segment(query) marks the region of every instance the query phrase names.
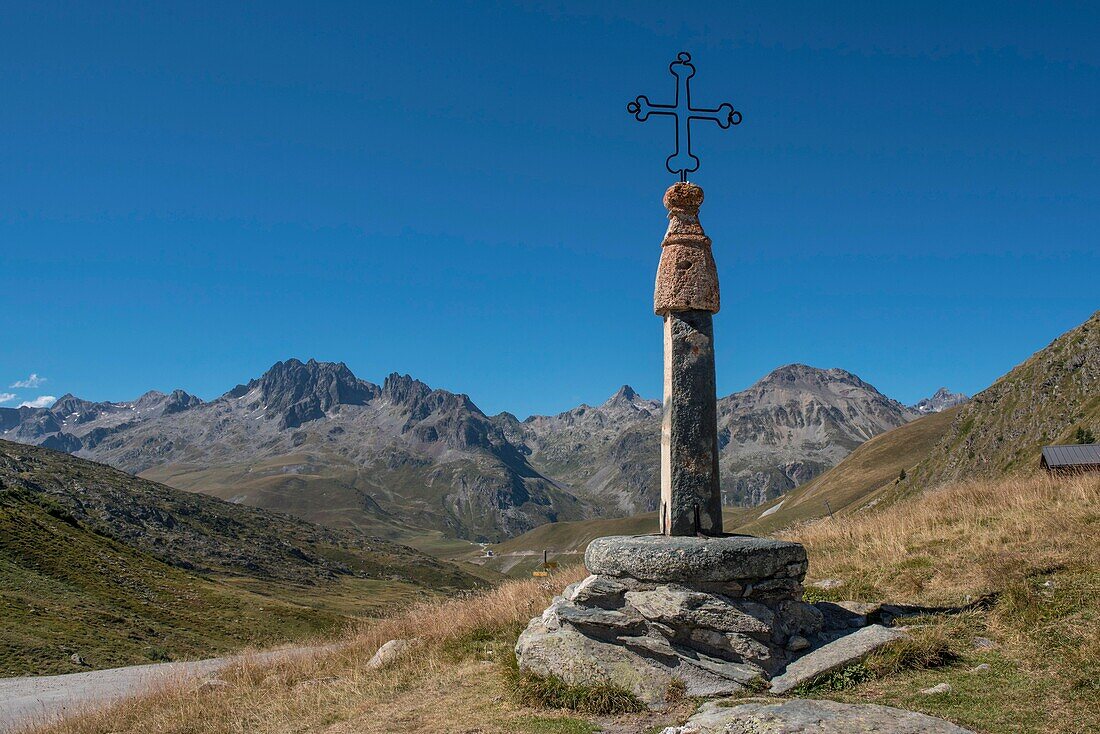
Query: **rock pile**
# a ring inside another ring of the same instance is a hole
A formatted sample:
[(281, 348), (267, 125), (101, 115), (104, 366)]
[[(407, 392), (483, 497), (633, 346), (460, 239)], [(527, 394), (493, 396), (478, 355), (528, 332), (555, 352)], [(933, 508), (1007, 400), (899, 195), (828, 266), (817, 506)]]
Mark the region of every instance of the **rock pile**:
[(573, 685), (613, 684), (630, 691), (650, 705), (661, 705), (678, 686), (689, 696), (724, 696), (748, 689), (761, 689), (800, 652), (821, 641), (826, 621), (821, 611), (801, 600), (807, 561), (803, 547), (795, 543), (742, 536), (714, 538), (643, 536), (599, 538), (590, 545), (584, 561), (593, 575), (567, 588), (520, 636), (516, 651), (521, 668), (537, 675), (558, 677)]

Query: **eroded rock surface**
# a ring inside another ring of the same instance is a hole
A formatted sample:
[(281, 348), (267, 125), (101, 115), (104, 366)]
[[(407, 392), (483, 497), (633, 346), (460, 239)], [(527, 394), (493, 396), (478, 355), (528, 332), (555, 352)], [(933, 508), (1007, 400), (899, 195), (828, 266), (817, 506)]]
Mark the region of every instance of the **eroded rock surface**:
[(766, 732), (793, 734), (937, 734), (972, 734), (974, 733), (942, 719), (896, 708), (867, 704), (846, 704), (829, 701), (796, 699), (779, 703), (754, 702), (728, 707), (709, 702), (683, 726), (666, 728), (661, 734), (759, 734)]

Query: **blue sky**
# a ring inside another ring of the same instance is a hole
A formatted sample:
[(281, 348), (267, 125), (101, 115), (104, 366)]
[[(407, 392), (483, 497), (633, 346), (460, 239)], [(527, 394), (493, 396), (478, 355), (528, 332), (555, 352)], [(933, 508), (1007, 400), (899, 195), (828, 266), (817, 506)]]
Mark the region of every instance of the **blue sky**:
[[(435, 386), (468, 393), (486, 412), (544, 413), (601, 401), (623, 383), (658, 397), (661, 373), (661, 323), (651, 312), (652, 284), (665, 222), (660, 196), (673, 179), (662, 167), (671, 145), (670, 121), (633, 122), (624, 106), (639, 93), (661, 102), (674, 91), (666, 65), (683, 49), (694, 55), (696, 104), (731, 102), (746, 116), (737, 129), (700, 128), (693, 137), (707, 199), (702, 214), (719, 266), (724, 309), (715, 317), (719, 393), (740, 390), (779, 364), (794, 362), (852, 370), (891, 396), (911, 403), (942, 385), (974, 393), (1100, 307), (1100, 15), (1089, 4), (699, 3), (359, 3), (4, 3), (0, 35), (0, 396), (6, 405), (69, 392), (93, 399), (128, 399), (147, 389), (183, 388), (209, 399), (289, 356), (345, 361), (361, 377), (379, 382), (391, 371), (408, 372)], [(8, 388), (36, 373), (36, 387)]]

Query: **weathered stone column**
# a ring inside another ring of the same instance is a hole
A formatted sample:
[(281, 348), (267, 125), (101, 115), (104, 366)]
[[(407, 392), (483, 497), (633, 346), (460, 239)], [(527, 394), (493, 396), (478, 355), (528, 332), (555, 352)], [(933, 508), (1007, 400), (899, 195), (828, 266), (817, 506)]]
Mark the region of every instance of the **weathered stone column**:
[(664, 412), (662, 430), (660, 531), (665, 535), (718, 535), (722, 533), (722, 511), (718, 459), (716, 392), (712, 315), (720, 310), (719, 285), (710, 241), (699, 223), (698, 212), (703, 199), (703, 189), (693, 184), (680, 182), (667, 189), (664, 198), (670, 224), (664, 238), (655, 286), (654, 311), (664, 319)]

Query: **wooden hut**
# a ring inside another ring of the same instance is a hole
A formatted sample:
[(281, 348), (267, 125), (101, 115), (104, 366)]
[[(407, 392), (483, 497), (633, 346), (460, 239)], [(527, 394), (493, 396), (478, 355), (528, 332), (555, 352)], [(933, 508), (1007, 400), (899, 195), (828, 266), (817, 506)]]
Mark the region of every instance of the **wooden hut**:
[(1087, 444), (1085, 445), (1072, 445), (1050, 446), (1043, 447), (1042, 452), (1041, 467), (1052, 474), (1073, 474), (1091, 471), (1100, 471), (1100, 444)]

